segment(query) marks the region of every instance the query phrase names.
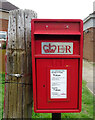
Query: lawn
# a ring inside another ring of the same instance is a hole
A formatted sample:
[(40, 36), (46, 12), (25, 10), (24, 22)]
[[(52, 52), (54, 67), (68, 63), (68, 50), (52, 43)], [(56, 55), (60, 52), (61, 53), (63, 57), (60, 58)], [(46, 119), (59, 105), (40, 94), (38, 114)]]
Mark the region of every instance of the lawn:
[(4, 99), (4, 84), (5, 78), (5, 74), (3, 73), (4, 74), (0, 74), (0, 120), (1, 120), (1, 119), (3, 116), (3, 111)]
[[(90, 92), (86, 86), (86, 82), (84, 80), (83, 82), (82, 86), (83, 84), (82, 91), (82, 109), (81, 113), (63, 113), (61, 114), (62, 118), (93, 118), (93, 96)], [(3, 113), (3, 109), (4, 95), (4, 84), (1, 82), (5, 80), (5, 75), (4, 74), (0, 74), (0, 120), (2, 117)], [(34, 113), (34, 112), (33, 110), (32, 117), (33, 118), (51, 118), (52, 116), (52, 114), (50, 113)]]

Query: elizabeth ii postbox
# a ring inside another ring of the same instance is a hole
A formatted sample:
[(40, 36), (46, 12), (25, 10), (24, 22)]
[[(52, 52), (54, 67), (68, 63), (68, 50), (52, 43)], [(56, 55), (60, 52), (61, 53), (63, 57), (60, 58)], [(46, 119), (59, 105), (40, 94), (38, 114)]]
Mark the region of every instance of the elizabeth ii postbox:
[(35, 19), (31, 21), (32, 33), (31, 38), (32, 54), (32, 62), (33, 82), (33, 91), (34, 107), (34, 111), (40, 113), (52, 113), (79, 112), (81, 111), (82, 83), (82, 67), (83, 47), (83, 24), (82, 20), (76, 19), (65, 19), (67, 20), (62, 19), (58, 20), (59, 19)]

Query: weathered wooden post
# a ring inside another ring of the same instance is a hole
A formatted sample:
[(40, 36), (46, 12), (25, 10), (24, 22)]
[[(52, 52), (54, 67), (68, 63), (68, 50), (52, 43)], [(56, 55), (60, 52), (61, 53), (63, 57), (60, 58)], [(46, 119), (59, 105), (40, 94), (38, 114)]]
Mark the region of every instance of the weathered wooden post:
[(36, 18), (37, 16), (37, 15), (34, 11), (30, 10), (15, 10), (10, 12), (9, 20), (8, 33), (8, 43), (6, 53), (6, 72), (5, 97), (4, 108), (4, 112), (3, 117), (6, 118), (31, 118), (32, 112), (32, 92), (31, 67), (31, 19)]

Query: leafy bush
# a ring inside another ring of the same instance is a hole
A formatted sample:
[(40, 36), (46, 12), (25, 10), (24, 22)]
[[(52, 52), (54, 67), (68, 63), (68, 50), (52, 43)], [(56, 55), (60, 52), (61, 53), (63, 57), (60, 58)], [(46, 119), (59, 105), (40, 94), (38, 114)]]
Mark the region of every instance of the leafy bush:
[(6, 42), (2, 45), (2, 49), (6, 49)]

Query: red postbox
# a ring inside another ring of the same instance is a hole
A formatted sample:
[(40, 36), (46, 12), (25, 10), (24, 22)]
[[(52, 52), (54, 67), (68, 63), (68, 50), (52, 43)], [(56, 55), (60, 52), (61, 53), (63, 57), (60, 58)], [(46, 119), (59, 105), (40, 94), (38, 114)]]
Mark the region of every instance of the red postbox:
[(32, 39), (31, 43), (32, 47), (32, 62), (33, 82), (33, 91), (34, 107), (34, 111), (40, 113), (52, 113), (79, 112), (81, 111), (81, 107), (82, 85), (82, 68), (83, 48), (83, 24), (82, 20), (71, 20), (66, 19), (68, 20), (59, 19), (61, 20), (55, 19), (35, 19), (33, 20), (32, 21), (32, 36), (31, 34)]

